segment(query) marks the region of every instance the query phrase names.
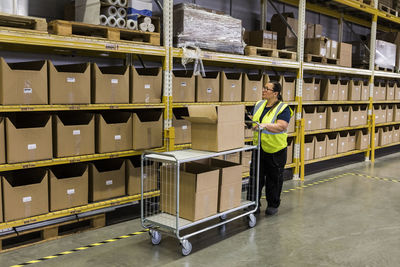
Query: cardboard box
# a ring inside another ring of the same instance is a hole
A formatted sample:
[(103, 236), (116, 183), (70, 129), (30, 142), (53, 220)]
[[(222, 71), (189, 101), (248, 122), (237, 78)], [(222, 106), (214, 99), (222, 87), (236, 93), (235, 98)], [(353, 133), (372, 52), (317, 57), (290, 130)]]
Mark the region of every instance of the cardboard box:
[(245, 151), (241, 152), (241, 162), (243, 169), (243, 173), (249, 172), (250, 170), (251, 163), (252, 159), (252, 151)]
[(390, 144), (389, 134), (389, 128), (387, 127), (380, 127), (382, 128), (378, 128), (379, 134), (378, 145), (380, 146), (384, 146)]
[[(219, 170), (202, 164), (191, 162), (184, 165), (180, 172), (179, 195), (179, 213), (180, 217), (191, 221), (199, 220), (217, 214), (218, 198), (219, 174)], [(161, 175), (160, 206), (161, 211), (172, 214), (176, 214), (176, 181), (169, 182), (168, 175), (168, 167), (163, 167), (161, 170)]]
[(368, 148), (370, 141), (370, 135), (369, 135), (367, 130), (366, 129), (364, 130), (360, 130), (356, 132), (356, 144), (355, 149), (358, 150), (363, 150)]
[(242, 166), (239, 164), (227, 161), (216, 159), (212, 159), (211, 158), (203, 160), (197, 162), (203, 164), (210, 168), (217, 168), (219, 171), (218, 206), (218, 212), (222, 212), (239, 206), (241, 204), (242, 182)]
[(357, 126), (366, 125), (367, 123), (367, 107), (365, 106), (351, 106), (350, 109), (350, 126)]
[(400, 106), (399, 104), (395, 104), (394, 106), (393, 117), (393, 121), (396, 122), (400, 121)]
[(244, 120), (244, 105), (213, 106), (188, 106), (189, 115), (186, 119), (192, 122), (192, 149), (211, 151), (218, 152), (243, 147), (244, 143), (244, 134), (243, 130)]
[(314, 130), (314, 125), (313, 123), (316, 118), (316, 114), (315, 107), (313, 106), (304, 106), (303, 109), (303, 116), (302, 116), (305, 122), (305, 131), (309, 131)]
[(393, 143), (397, 143), (400, 142), (400, 127), (398, 126), (394, 126), (393, 129)]
[(0, 181), (0, 201), (1, 199), (0, 203), (1, 201), (0, 210), (0, 222), (4, 222), (3, 211), (3, 199), (2, 194), (3, 190), (2, 188), (2, 184)]
[(338, 146), (337, 153), (344, 153), (349, 151), (348, 146), (349, 139), (348, 132), (339, 132), (338, 137)]
[(309, 24), (305, 25), (307, 26), (305, 37), (306, 38), (318, 38), (322, 36), (322, 25), (320, 24)]
[(342, 119), (340, 125), (340, 127), (349, 127), (350, 123), (350, 107), (348, 106), (342, 106)]
[(158, 110), (145, 110), (141, 111), (137, 111), (132, 114), (133, 122), (133, 150), (139, 150), (160, 147), (162, 147), (163, 143), (163, 120), (162, 111)]
[(53, 155), (52, 148), (52, 127), (49, 114), (40, 113), (14, 113), (9, 115), (6, 119), (6, 153), (7, 163), (12, 163), (32, 161), (51, 159)]
[(253, 130), (251, 128), (247, 128), (245, 125), (244, 131), (244, 135), (245, 139), (252, 138), (253, 138)]
[(89, 181), (88, 167), (86, 164), (78, 163), (74, 164), (52, 166), (49, 172), (49, 181), (50, 211), (66, 209), (87, 204), (88, 203)]
[(395, 101), (396, 100), (400, 100), (400, 87), (398, 83), (396, 82), (394, 86)]
[(296, 120), (294, 115), (290, 120), (288, 125), (287, 132), (287, 133), (291, 133), (295, 132), (295, 126)]
[(11, 221), (19, 219), (31, 217), (49, 212), (48, 189), (48, 173), (46, 169), (42, 168), (34, 168), (36, 169), (21, 170), (3, 173), (2, 177), (4, 217), (5, 222)]
[[(275, 32), (277, 32), (277, 38), (278, 40), (277, 45), (278, 49), (284, 49), (286, 48), (291, 49), (295, 49), (297, 44), (297, 39), (282, 20), (282, 19), (278, 14), (274, 14), (271, 19), (271, 30)], [(285, 19), (286, 21), (291, 27), (296, 34), (297, 34), (298, 30), (298, 23), (297, 19), (294, 19), (294, 14), (292, 13), (282, 13), (282, 15)]]
[(361, 100), (364, 101), (369, 100), (370, 94), (370, 86), (368, 81), (364, 81), (361, 89)]
[(48, 104), (48, 94), (47, 65), (46, 61), (11, 63), (8, 64), (4, 59), (0, 57), (0, 76), (2, 77), (0, 83), (0, 104), (5, 105), (15, 105), (38, 104)]
[(342, 110), (340, 106), (332, 105), (334, 106), (328, 106), (327, 109), (327, 126), (326, 124), (327, 129), (334, 129), (342, 127), (343, 121), (343, 117)]
[(348, 86), (348, 100), (352, 101), (356, 101), (361, 100), (361, 95), (362, 81), (358, 80), (350, 80)]
[(374, 147), (380, 146), (379, 145), (380, 136), (380, 132), (379, 129), (381, 128), (375, 128), (374, 143)]
[(294, 143), (294, 139), (292, 138), (288, 138), (287, 141), (288, 144), (287, 149), (287, 159), (286, 164), (290, 164), (293, 163), (293, 157)]
[(49, 95), (49, 104), (90, 104), (91, 99), (90, 76), (90, 66), (88, 63), (78, 64), (60, 65), (54, 66), (52, 62), (48, 60)]
[(64, 157), (84, 155), (95, 153), (95, 128), (94, 115), (90, 113), (78, 112), (63, 112), (52, 116), (53, 144), (54, 157)]
[(386, 98), (386, 96), (387, 92), (386, 94), (387, 86), (387, 81), (383, 81), (382, 83), (381, 81), (381, 85), (379, 93), (379, 99), (381, 100), (385, 100)]
[(240, 102), (242, 98), (242, 73), (229, 73), (221, 72), (220, 82), (220, 90), (221, 88), (220, 96), (220, 101), (223, 102)]
[(92, 103), (97, 104), (112, 103), (125, 104), (129, 103), (129, 70), (127, 66), (114, 66), (100, 67), (95, 63), (91, 65), (92, 68), (91, 77), (92, 75), (91, 92)]
[(109, 111), (96, 114), (96, 153), (104, 153), (111, 152), (128, 150), (132, 149), (132, 117), (130, 112), (114, 111)]
[(275, 49), (277, 48), (277, 33), (275, 32), (263, 30), (258, 30), (260, 31), (252, 31), (248, 32), (249, 36), (249, 38), (247, 44), (253, 46)]
[(218, 102), (220, 98), (220, 73), (218, 72), (207, 72), (205, 77), (200, 76), (196, 76), (196, 102)]
[(314, 78), (314, 100), (320, 100), (320, 94), (321, 80), (316, 78)]
[(338, 100), (339, 96), (339, 81), (334, 79), (323, 79), (321, 83), (321, 100), (328, 101), (333, 101)]
[(352, 44), (343, 43), (339, 43), (339, 50), (338, 55), (339, 61), (338, 65), (351, 68), (352, 66)]
[(355, 149), (356, 145), (356, 132), (354, 131), (350, 131), (348, 135), (348, 151), (356, 150)]
[[(141, 194), (141, 161), (140, 156), (136, 156), (127, 158), (125, 163), (126, 165), (126, 192), (128, 196), (137, 195)], [(157, 185), (157, 178), (158, 174), (153, 171), (155, 168), (154, 164), (157, 164), (153, 162), (146, 161), (143, 171), (143, 182), (144, 180), (143, 187), (143, 191), (146, 192), (157, 190), (158, 186)]]
[(281, 94), (284, 102), (285, 101), (294, 101), (295, 99), (295, 88), (296, 88), (295, 84), (296, 78), (294, 77), (288, 77), (282, 76), (281, 81), (282, 88), (282, 92)]
[(387, 105), (386, 108), (386, 121), (388, 122), (392, 122), (394, 117), (394, 109), (393, 105)]
[(330, 44), (330, 48), (328, 57), (334, 59), (338, 59), (338, 42), (334, 40), (329, 40)]
[(175, 144), (182, 144), (191, 143), (191, 123), (183, 118), (184, 116), (187, 117), (188, 113), (187, 108), (183, 108), (185, 109), (173, 109), (173, 113), (172, 126), (175, 130)]
[(325, 57), (329, 57), (329, 55), (328, 46), (330, 49), (330, 42), (328, 38), (324, 37), (321, 37), (317, 38), (310, 38), (305, 40), (305, 54), (319, 55), (320, 56)]
[(312, 160), (314, 157), (315, 139), (314, 136), (305, 136), (304, 153), (304, 159), (305, 161), (310, 160)]
[(338, 86), (339, 90), (338, 91), (338, 100), (340, 101), (344, 101), (348, 100), (348, 81), (344, 80), (340, 80)]
[(253, 75), (245, 73), (244, 73), (242, 77), (243, 81), (242, 94), (242, 100), (245, 102), (251, 102), (258, 101), (262, 99), (263, 78), (263, 75)]
[(313, 122), (313, 129), (316, 130), (322, 129), (326, 129), (327, 121), (327, 112), (326, 107), (322, 106), (317, 106), (316, 108), (316, 112), (315, 119)]
[(314, 97), (315, 96), (314, 89), (314, 78), (304, 78), (303, 81), (303, 89), (302, 96), (304, 101), (311, 101), (315, 100)]
[(326, 135), (324, 134), (319, 134), (315, 136), (315, 142), (314, 153), (314, 157), (315, 159), (325, 157), (326, 155), (326, 148), (327, 144)]
[(132, 66), (130, 69), (130, 103), (160, 103), (162, 94), (162, 73), (161, 68), (136, 68)]
[(381, 123), (385, 123), (386, 121), (386, 109), (384, 105), (374, 105), (373, 112), (373, 113), (375, 116), (375, 124)]
[[(0, 117), (0, 164), (2, 164), (6, 163), (6, 157), (5, 136), (5, 119), (2, 117)], [(1, 215), (0, 217), (1, 219)]]
[(96, 161), (90, 164), (89, 187), (89, 201), (97, 201), (109, 199), (125, 195), (125, 159), (110, 159), (108, 160), (104, 160)]
[(173, 101), (176, 102), (195, 102), (195, 76), (193, 75), (193, 71), (186, 71), (182, 70), (184, 71), (173, 71), (172, 76), (173, 74), (172, 85), (173, 83), (172, 91)]
[(337, 154), (338, 146), (338, 133), (332, 132), (334, 133), (328, 133), (326, 136), (326, 156), (336, 155)]
[(394, 100), (395, 98), (395, 83), (391, 81), (388, 81), (386, 85), (386, 98), (384, 99), (389, 100)]
[[(397, 33), (399, 32), (378, 32), (377, 35), (377, 39), (386, 41), (392, 43), (396, 45), (396, 56), (395, 65), (397, 70), (400, 69), (400, 35)], [(399, 5), (398, 1), (393, 1), (395, 5), (391, 6), (386, 4), (385, 5), (394, 9), (398, 11), (399, 7)]]

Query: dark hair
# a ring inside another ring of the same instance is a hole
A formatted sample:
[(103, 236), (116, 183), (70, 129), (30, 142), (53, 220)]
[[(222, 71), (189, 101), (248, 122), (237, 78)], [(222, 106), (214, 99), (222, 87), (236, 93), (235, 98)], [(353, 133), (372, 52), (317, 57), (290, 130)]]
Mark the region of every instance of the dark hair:
[(282, 94), (281, 96), (282, 88), (282, 87), (280, 83), (278, 82), (272, 82), (273, 86), (273, 90), (274, 92), (278, 92), (278, 96), (277, 97), (279, 101), (283, 101)]

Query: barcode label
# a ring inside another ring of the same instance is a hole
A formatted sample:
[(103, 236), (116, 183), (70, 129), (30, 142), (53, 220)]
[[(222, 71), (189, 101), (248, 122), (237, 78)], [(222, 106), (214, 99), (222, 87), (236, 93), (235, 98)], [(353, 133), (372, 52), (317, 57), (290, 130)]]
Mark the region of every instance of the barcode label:
[(121, 135), (115, 135), (114, 139), (117, 140), (121, 140)]
[(31, 94), (33, 90), (31, 89), (33, 88), (24, 88), (24, 94)]
[(187, 85), (187, 83), (185, 82), (181, 82), (181, 86), (184, 87), (188, 86)]
[(144, 87), (146, 89), (150, 89), (151, 88), (150, 84), (145, 84)]
[(111, 79), (111, 84), (118, 84), (119, 82), (119, 80), (117, 79)]
[(24, 202), (22, 203), (31, 202), (32, 201), (32, 197), (30, 196), (26, 197), (23, 197), (22, 201)]
[(80, 130), (73, 130), (73, 135), (80, 135)]
[(76, 81), (74, 77), (67, 77), (67, 82), (70, 83), (75, 83), (75, 81)]
[(27, 148), (28, 146), (28, 150), (33, 150), (37, 148), (36, 144), (28, 144)]
[(111, 185), (113, 184), (113, 180), (107, 180), (106, 183), (107, 187), (109, 185)]
[(71, 195), (75, 193), (75, 189), (68, 189), (67, 192), (68, 195)]

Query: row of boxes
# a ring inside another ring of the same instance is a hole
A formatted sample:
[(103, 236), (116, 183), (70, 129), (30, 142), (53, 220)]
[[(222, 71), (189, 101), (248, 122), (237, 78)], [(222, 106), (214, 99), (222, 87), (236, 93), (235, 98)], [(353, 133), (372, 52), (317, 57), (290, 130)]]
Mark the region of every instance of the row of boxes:
[(322, 134), (311, 136), (305, 136), (304, 155), (304, 160), (310, 160), (335, 155), (340, 153), (344, 153), (353, 150), (360, 150), (367, 149), (369, 144), (370, 136), (367, 131), (361, 130), (357, 131)]
[(375, 116), (375, 123), (379, 123), (394, 122), (400, 121), (400, 106), (399, 104), (391, 105), (381, 105), (375, 104), (373, 108), (373, 112)]
[[(25, 218), (59, 210), (85, 205), (91, 202), (105, 200), (126, 195), (137, 195), (141, 193), (140, 183), (141, 177), (141, 170), (140, 157), (136, 156), (128, 159), (120, 159), (102, 160), (87, 164), (81, 163), (54, 166), (49, 169), (41, 168), (14, 171), (3, 173), (1, 179), (0, 202), (2, 199), (2, 206), (0, 203), (0, 221), (6, 221), (10, 221)], [(157, 179), (152, 179), (149, 177), (144, 180), (144, 191), (151, 191), (157, 189)]]
[[(200, 220), (206, 217), (214, 215), (218, 212), (222, 212), (239, 206), (241, 202), (242, 180), (242, 168), (240, 164), (217, 159), (207, 159), (198, 161), (187, 163), (182, 166), (180, 170), (179, 190), (179, 217), (192, 221)], [(176, 215), (176, 181), (171, 181), (170, 172), (174, 171), (167, 167), (161, 167), (160, 192), (160, 207), (163, 212)]]
[(400, 126), (389, 126), (385, 127), (375, 128), (375, 136), (374, 140), (375, 142), (375, 146), (383, 146), (388, 145), (394, 143), (399, 143), (400, 141)]
[(0, 163), (13, 163), (42, 160), (60, 157), (74, 156), (130, 150), (140, 150), (162, 146), (162, 110), (144, 110), (135, 112), (109, 111), (95, 114), (80, 112), (64, 112), (53, 115), (42, 113), (14, 113), (0, 120)]
[(2, 79), (0, 85), (0, 104), (5, 105), (34, 104), (80, 104), (129, 103), (160, 103), (162, 91), (162, 73), (161, 68), (139, 68), (124, 66), (100, 67), (96, 63), (91, 64), (87, 63), (82, 64), (62, 65), (54, 66), (51, 61), (22, 62), (18, 63), (7, 63), (4, 58), (0, 58), (0, 74), (8, 79)]

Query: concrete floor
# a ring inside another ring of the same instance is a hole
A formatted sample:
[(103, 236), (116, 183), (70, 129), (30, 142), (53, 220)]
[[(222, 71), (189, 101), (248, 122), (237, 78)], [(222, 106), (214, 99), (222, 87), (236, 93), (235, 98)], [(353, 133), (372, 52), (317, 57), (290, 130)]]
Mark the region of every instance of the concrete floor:
[[(181, 257), (178, 240), (164, 236), (160, 246), (151, 245), (148, 234), (142, 234), (34, 264), (33, 266), (160, 266), (274, 266), (400, 266), (400, 183), (386, 180), (352, 175), (347, 175), (327, 181), (325, 179), (349, 172), (399, 180), (399, 162), (400, 154), (394, 154), (377, 160), (374, 167), (367, 163), (360, 163), (306, 177), (305, 185), (319, 181), (324, 181), (305, 188), (295, 188), (303, 184), (296, 181), (285, 182), (283, 190), (296, 189), (282, 194), (282, 204), (278, 214), (272, 217), (259, 216), (256, 228), (248, 229), (245, 221), (239, 220), (227, 225), (225, 232), (215, 229), (191, 239), (193, 250), (189, 256)], [(28, 247), (0, 254), (0, 266), (8, 266), (22, 263), (137, 231), (141, 230), (139, 220), (134, 220)]]

